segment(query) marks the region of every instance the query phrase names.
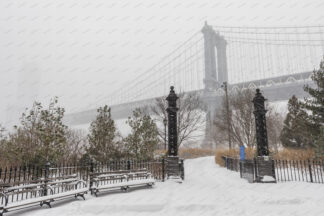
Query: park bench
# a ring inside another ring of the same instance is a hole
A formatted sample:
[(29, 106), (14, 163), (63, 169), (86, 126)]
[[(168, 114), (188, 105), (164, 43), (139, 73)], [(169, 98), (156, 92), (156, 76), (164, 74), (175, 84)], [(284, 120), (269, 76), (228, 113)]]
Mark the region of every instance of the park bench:
[(73, 196), (76, 198), (81, 197), (85, 200), (84, 194), (86, 194), (88, 190), (87, 184), (83, 181), (78, 179), (76, 175), (71, 175), (67, 176), (48, 178), (46, 182), (44, 179), (40, 179), (37, 181), (26, 182), (20, 183), (22, 185), (13, 185), (16, 183), (10, 184), (0, 185), (0, 216), (7, 212), (19, 209), (36, 204), (40, 204), (40, 206), (47, 205), (51, 208), (51, 202)]
[(120, 189), (123, 191), (127, 192), (129, 188), (135, 187), (146, 186), (152, 187), (156, 181), (152, 177), (151, 173), (144, 169), (142, 170), (129, 170), (111, 171), (107, 172), (95, 173), (90, 174), (91, 187), (90, 188), (91, 194), (97, 195), (98, 192), (102, 190), (107, 190)]

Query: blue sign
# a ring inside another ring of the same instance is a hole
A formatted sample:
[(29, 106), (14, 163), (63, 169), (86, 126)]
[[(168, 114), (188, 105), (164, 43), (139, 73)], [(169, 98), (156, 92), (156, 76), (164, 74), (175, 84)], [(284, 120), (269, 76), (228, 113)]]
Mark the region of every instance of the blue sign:
[(240, 146), (240, 160), (245, 160), (245, 147), (244, 146)]

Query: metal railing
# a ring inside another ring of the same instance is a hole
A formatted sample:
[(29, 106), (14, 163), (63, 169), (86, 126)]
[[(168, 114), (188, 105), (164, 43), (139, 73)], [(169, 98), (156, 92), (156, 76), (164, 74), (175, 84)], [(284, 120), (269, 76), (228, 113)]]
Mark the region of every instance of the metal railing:
[[(275, 177), (277, 182), (296, 181), (316, 183), (324, 183), (324, 164), (322, 160), (273, 160), (273, 164), (275, 172)], [(225, 163), (226, 168), (233, 171), (240, 172), (240, 177), (246, 179), (250, 182), (254, 182), (256, 178), (256, 160), (241, 160), (237, 158), (222, 156)]]

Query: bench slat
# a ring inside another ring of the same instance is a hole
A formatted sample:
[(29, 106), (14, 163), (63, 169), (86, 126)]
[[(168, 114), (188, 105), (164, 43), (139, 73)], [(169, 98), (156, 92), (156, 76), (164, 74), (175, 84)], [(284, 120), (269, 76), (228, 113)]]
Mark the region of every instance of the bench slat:
[(136, 180), (127, 181), (116, 183), (103, 185), (97, 186), (92, 186), (91, 190), (92, 189), (98, 190), (103, 189), (108, 189), (124, 187), (128, 186), (132, 186), (148, 184), (154, 184), (155, 182), (155, 180), (153, 179), (138, 179)]
[(5, 192), (9, 191), (22, 189), (29, 188), (34, 188), (39, 186), (43, 186), (45, 184), (41, 183), (38, 183), (40, 184), (32, 184), (17, 186), (5, 188), (4, 189), (3, 191)]
[(57, 181), (52, 181), (47, 184), (53, 185), (51, 184), (58, 184), (67, 183), (75, 181), (79, 181), (78, 180), (77, 178), (68, 178), (70, 179), (66, 179)]
[(74, 174), (70, 175), (60, 176), (54, 177), (50, 177), (49, 179), (50, 181), (61, 180), (75, 178), (77, 177), (77, 174)]
[(90, 176), (102, 175), (105, 174), (123, 174), (121, 173), (127, 174), (133, 172), (146, 172), (144, 171), (148, 172), (147, 171), (146, 169), (139, 169), (137, 170), (124, 170), (108, 171), (104, 172), (90, 173)]
[(0, 206), (1, 207), (6, 210), (19, 207), (33, 204), (52, 200), (69, 196), (73, 195), (86, 193), (88, 191), (88, 187), (80, 189), (74, 190), (73, 190), (65, 192), (52, 195), (45, 196), (41, 197), (34, 198), (16, 202), (10, 203), (6, 206)]

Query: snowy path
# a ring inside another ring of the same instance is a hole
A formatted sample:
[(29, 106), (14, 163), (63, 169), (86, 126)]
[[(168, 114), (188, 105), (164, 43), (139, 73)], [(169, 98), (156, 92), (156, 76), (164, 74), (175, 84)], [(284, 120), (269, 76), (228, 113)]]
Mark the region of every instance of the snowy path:
[(87, 195), (86, 200), (70, 201), (63, 203), (54, 203), (52, 209), (36, 207), (28, 210), (5, 214), (11, 216), (21, 215), (22, 216), (91, 216), (114, 215), (145, 215), (149, 216), (154, 215), (161, 215), (166, 216), (177, 215), (217, 215), (262, 216), (266, 215), (281, 216), (319, 216), (324, 215), (324, 185), (320, 184), (300, 183), (256, 184), (250, 184), (246, 181), (239, 178), (239, 173), (229, 171), (216, 165), (213, 157), (206, 157), (185, 161), (186, 180), (181, 184), (169, 181), (164, 183), (157, 183), (153, 189), (147, 189), (132, 191), (128, 193), (101, 193), (98, 198)]

